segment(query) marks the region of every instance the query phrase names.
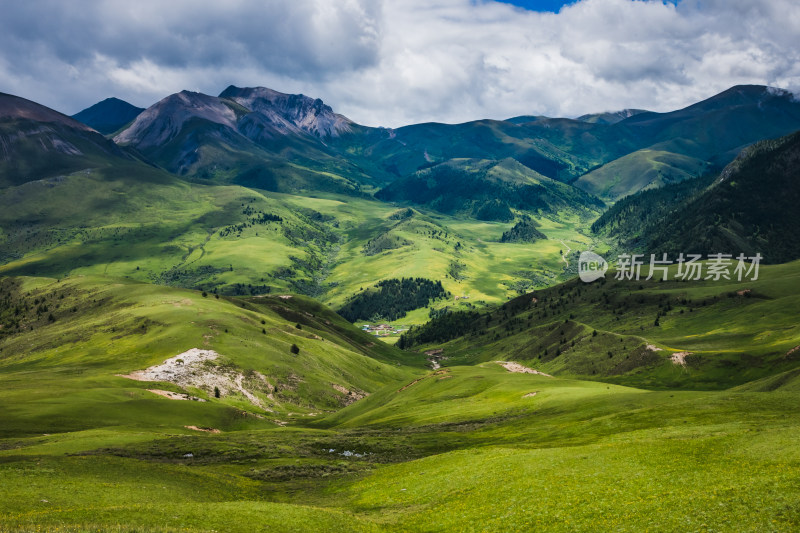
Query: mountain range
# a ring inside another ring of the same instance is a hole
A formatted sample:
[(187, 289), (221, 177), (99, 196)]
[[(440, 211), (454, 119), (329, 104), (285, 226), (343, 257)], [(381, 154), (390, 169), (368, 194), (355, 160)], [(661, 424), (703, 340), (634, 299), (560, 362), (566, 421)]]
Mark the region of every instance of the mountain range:
[(594, 231), (617, 239), (621, 247), (657, 253), (700, 253), (704, 255), (726, 250), (753, 256), (760, 252), (765, 262), (783, 263), (800, 257), (800, 237), (794, 208), (800, 200), (800, 132), (785, 137), (758, 142), (744, 150), (716, 176), (684, 183), (669, 185), (660, 190), (640, 192), (623, 200), (604, 213), (593, 225)]
[(117, 99), (108, 99), (73, 116), (104, 133), (116, 132), (113, 139), (120, 146), (129, 147), (166, 170), (188, 178), (256, 186), (270, 191), (327, 190), (361, 195), (437, 163), (457, 159), (499, 160), (512, 158), (545, 177), (569, 183), (610, 203), (633, 193), (718, 170), (731, 161), (741, 149), (759, 140), (778, 137), (800, 128), (800, 106), (791, 93), (762, 86), (738, 86), (689, 107), (666, 114), (635, 110), (582, 116), (575, 120), (524, 116), (502, 121), (482, 120), (454, 125), (430, 123), (392, 129), (363, 127), (338, 114), (320, 100), (301, 95), (288, 95), (264, 88), (239, 88), (230, 86), (217, 97), (184, 91), (167, 97), (144, 111)]
[[(409, 175), (432, 164), (453, 159), (499, 160), (510, 157), (546, 177), (570, 183), (610, 203), (630, 194), (719, 169), (733, 159), (741, 149), (759, 140), (781, 136), (800, 128), (800, 105), (789, 92), (761, 86), (738, 86), (686, 108), (664, 114), (638, 110), (587, 115), (574, 119), (522, 116), (504, 121), (482, 120), (453, 125), (430, 123), (392, 129), (361, 126), (334, 112), (320, 100), (301, 95), (288, 95), (264, 88), (239, 88), (231, 86), (216, 97), (186, 91), (167, 97), (136, 117), (135, 121), (114, 137), (119, 144), (133, 147), (169, 171), (192, 177), (221, 180), (289, 191), (301, 188), (333, 189), (356, 194)], [(260, 169), (259, 161), (269, 162), (270, 172)], [(332, 176), (320, 182), (319, 170)]]
[(204, 179), (224, 183), (237, 183), (269, 190), (292, 191), (303, 189), (330, 190), (358, 195), (361, 181), (370, 181), (363, 171), (326, 145), (325, 140), (349, 131), (351, 121), (335, 113), (321, 101), (300, 95), (287, 95), (263, 88), (241, 89), (231, 86), (218, 97), (185, 91), (166, 97), (138, 115), (131, 125), (113, 137), (119, 145), (133, 148), (168, 171), (193, 179)]
[[(0, 531), (398, 531), (797, 530), (800, 525), (798, 471), (800, 364), (800, 224), (795, 213), (800, 196), (800, 106), (789, 92), (743, 85), (671, 114), (630, 109), (569, 119), (529, 116), (455, 124), (417, 124), (394, 129), (360, 126), (312, 97), (230, 86), (217, 97), (183, 90), (143, 110), (111, 98), (71, 117), (16, 96), (0, 95), (0, 475)], [(634, 280), (618, 276), (614, 266), (591, 284), (578, 279), (580, 254), (587, 249), (610, 259), (617, 253), (741, 253), (764, 256), (758, 277), (678, 280), (676, 267)]]
[[(234, 294), (281, 288), (309, 294), (338, 307), (367, 285), (408, 276), (441, 279), (451, 294), (471, 294), (474, 302), (498, 302), (575, 274), (573, 254), (590, 245), (603, 252), (625, 246), (637, 250), (677, 249), (689, 242), (704, 249), (726, 245), (736, 253), (762, 248), (776, 263), (798, 257), (787, 231), (793, 223), (787, 218), (776, 231), (753, 223), (727, 222), (727, 207), (707, 199), (684, 205), (699, 189), (697, 183), (707, 183), (747, 145), (800, 129), (800, 106), (789, 92), (758, 86), (739, 86), (684, 109), (664, 114), (632, 109), (571, 119), (525, 116), (504, 121), (482, 120), (454, 125), (427, 123), (392, 129), (361, 126), (334, 111), (318, 99), (259, 88), (228, 87), (218, 97), (185, 91), (167, 97), (143, 111), (115, 99), (106, 100), (76, 115), (112, 133), (105, 136), (76, 120), (19, 97), (1, 96), (0, 138), (2, 149), (2, 271), (9, 274), (106, 274)], [(666, 225), (649, 200), (634, 209), (637, 198), (660, 198), (671, 194), (670, 209), (709, 213), (682, 226)], [(770, 211), (772, 188), (747, 188), (753, 221), (774, 219), (786, 210)], [(519, 239), (504, 238), (516, 224), (529, 219), (536, 238), (523, 246)], [(416, 208), (409, 218), (393, 219), (399, 206)], [(789, 170), (779, 185), (787, 191), (795, 187)], [(409, 314), (414, 322), (427, 320), (422, 311)]]

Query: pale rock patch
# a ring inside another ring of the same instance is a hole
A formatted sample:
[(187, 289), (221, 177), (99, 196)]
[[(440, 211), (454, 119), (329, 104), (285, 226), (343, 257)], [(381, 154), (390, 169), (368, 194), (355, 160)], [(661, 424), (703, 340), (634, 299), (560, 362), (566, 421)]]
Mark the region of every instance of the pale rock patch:
[[(220, 357), (218, 353), (212, 350), (202, 350), (195, 347), (185, 352), (165, 360), (162, 364), (152, 366), (144, 370), (135, 371), (127, 375), (120, 376), (130, 379), (147, 382), (170, 382), (182, 387), (194, 387), (205, 391), (210, 394), (214, 393), (215, 388), (219, 389), (221, 395), (240, 394), (246, 398), (250, 403), (266, 411), (272, 411), (255, 395), (254, 391), (265, 393), (272, 401), (274, 388), (263, 375), (254, 372), (254, 378), (249, 378), (237, 370), (217, 365), (213, 362)], [(172, 399), (183, 399), (166, 396)]]
[(692, 355), (690, 352), (683, 351), (685, 352), (678, 352), (671, 354), (670, 359), (675, 365), (679, 365), (685, 367), (686, 363), (685, 357)]
[(356, 389), (350, 390), (343, 386), (336, 384), (332, 384), (333, 389), (345, 396), (340, 400), (345, 406), (349, 405), (369, 395), (368, 393)]
[(515, 362), (501, 361), (496, 361), (494, 362), (504, 367), (508, 371), (514, 373), (519, 373), (534, 374), (552, 378), (553, 376), (531, 368), (527, 367)]

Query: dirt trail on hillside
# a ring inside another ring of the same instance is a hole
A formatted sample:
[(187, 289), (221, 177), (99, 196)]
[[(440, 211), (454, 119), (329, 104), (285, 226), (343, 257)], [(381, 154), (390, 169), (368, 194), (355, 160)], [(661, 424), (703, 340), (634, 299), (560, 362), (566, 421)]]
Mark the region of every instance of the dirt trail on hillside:
[(504, 368), (510, 372), (515, 373), (521, 373), (534, 374), (552, 378), (553, 376), (531, 368), (527, 367), (515, 362), (499, 361), (494, 362), (504, 367)]
[(573, 250), (562, 240), (559, 241), (567, 248), (567, 252), (563, 254), (562, 255), (561, 259), (562, 259), (566, 266), (565, 268), (569, 268), (569, 263), (567, 259), (568, 254)]
[(194, 401), (205, 402), (207, 400), (196, 397), (190, 395), (185, 393), (178, 393), (176, 392), (157, 389), (147, 389), (147, 391), (167, 398), (173, 400)]
[(214, 428), (210, 428), (200, 427), (193, 425), (188, 425), (183, 427), (191, 430), (209, 433), (215, 434), (219, 434), (222, 432), (218, 429)]
[(443, 368), (434, 371), (424, 376), (418, 378), (400, 388), (397, 392), (401, 392), (418, 383), (429, 377), (438, 377), (438, 379), (447, 379), (453, 377), (450, 375), (451, 371), (449, 368)]

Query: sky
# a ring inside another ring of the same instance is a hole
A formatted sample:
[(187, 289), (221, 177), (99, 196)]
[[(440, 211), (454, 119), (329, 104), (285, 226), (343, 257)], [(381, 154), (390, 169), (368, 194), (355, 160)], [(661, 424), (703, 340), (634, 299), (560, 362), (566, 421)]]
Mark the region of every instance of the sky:
[(571, 2), (514, 0), (229, 0), (225, 2), (197, 0), (84, 0), (76, 3), (59, 0), (0, 0), (0, 92), (16, 94), (71, 115), (111, 95), (145, 108), (168, 95), (185, 89), (217, 95), (229, 85), (259, 86), (321, 98), (343, 115), (365, 125), (392, 127), (430, 121), (454, 123), (483, 118), (501, 119), (521, 115), (574, 116), (633, 107), (661, 111), (679, 109), (741, 83), (778, 86), (800, 94), (800, 3), (795, 0), (582, 0)]
[[(562, 1), (554, 0), (498, 0), (504, 3), (514, 5), (531, 11), (546, 12), (552, 12), (557, 13), (563, 6), (576, 3), (577, 0)], [(673, 4), (677, 4), (678, 0), (667, 0)]]

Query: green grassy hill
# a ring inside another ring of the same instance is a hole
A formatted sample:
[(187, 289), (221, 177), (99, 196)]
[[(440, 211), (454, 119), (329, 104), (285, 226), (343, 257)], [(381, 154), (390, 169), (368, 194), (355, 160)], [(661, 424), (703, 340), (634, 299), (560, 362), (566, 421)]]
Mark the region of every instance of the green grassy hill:
[(743, 148), (755, 142), (788, 134), (800, 128), (800, 105), (789, 92), (761, 86), (736, 86), (710, 98), (681, 110), (665, 113), (642, 112), (615, 124), (611, 127), (621, 135), (633, 139), (636, 147), (621, 157), (585, 174), (575, 181), (575, 185), (610, 202), (644, 189), (661, 186), (667, 183), (702, 175), (709, 168), (720, 168), (732, 161)]
[[(212, 253), (212, 237), (220, 244), (214, 251), (218, 257), (230, 253), (235, 244), (218, 233), (227, 228), (236, 236), (238, 225), (256, 217), (244, 215), (249, 200), (261, 196), (241, 187), (213, 187), (190, 185), (163, 172), (141, 165), (116, 166), (112, 168), (82, 171), (42, 184), (30, 184), (3, 190), (0, 199), (4, 207), (2, 213), (4, 271), (8, 273), (63, 276), (73, 272), (128, 277), (179, 285), (184, 280), (192, 286), (213, 275), (229, 278), (215, 286), (240, 282), (251, 283), (263, 277), (264, 270), (232, 273), (231, 264), (240, 262), (220, 258), (211, 269), (190, 266), (200, 256)], [(255, 224), (262, 234), (270, 234), (266, 242), (274, 242), (277, 223)], [(287, 255), (267, 257), (262, 265), (252, 264), (250, 268), (269, 267), (271, 261), (281, 265), (288, 261)], [(244, 257), (248, 255), (247, 248), (238, 253)], [(267, 208), (262, 203), (260, 212)]]
[(667, 281), (657, 281), (661, 274), (649, 281), (616, 280), (608, 273), (610, 279), (589, 284), (577, 280), (519, 297), (488, 313), (455, 313), (438, 318), (407, 333), (400, 343), (416, 350), (443, 349), (444, 365), (471, 364), (498, 359), (518, 361), (552, 375), (595, 379), (640, 387), (680, 389), (708, 389), (725, 388), (793, 369), (800, 365), (800, 356), (794, 348), (800, 345), (800, 329), (795, 320), (800, 298), (800, 262), (761, 268), (758, 281), (674, 281), (675, 267)]
[(447, 214), (460, 214), (474, 217), (480, 220), (507, 222), (514, 218), (511, 208), (542, 213), (557, 213), (561, 211), (577, 211), (588, 217), (603, 206), (602, 202), (570, 186), (546, 177), (511, 159), (497, 161), (456, 159), (417, 172), (409, 177), (397, 180), (376, 194), (377, 198), (386, 201), (423, 205)]
[[(591, 220), (575, 211), (537, 215), (538, 230), (549, 238), (529, 244), (499, 242), (515, 222), (488, 222), (443, 215), (422, 208), (409, 217), (397, 220), (398, 207), (372, 199), (319, 193), (313, 197), (266, 192), (237, 186), (191, 184), (151, 167), (133, 162), (112, 167), (82, 171), (41, 183), (31, 183), (0, 190), (0, 272), (9, 275), (40, 275), (59, 277), (78, 274), (107, 276), (226, 294), (253, 295), (283, 290), (310, 295), (338, 308), (350, 297), (386, 278), (421, 277), (442, 281), (447, 291), (470, 299), (435, 304), (461, 308), (504, 300), (530, 288), (548, 285), (571, 274), (560, 253), (592, 244), (587, 228)], [(428, 308), (409, 317), (410, 324), (428, 321)]]
[(126, 164), (133, 160), (132, 156), (87, 126), (62, 114), (25, 99), (6, 94), (0, 93), (0, 189), (51, 178), (56, 178), (63, 174), (89, 168), (106, 168), (119, 164)]
[(655, 253), (671, 252), (698, 253), (762, 254), (766, 262), (779, 263), (800, 258), (800, 228), (794, 215), (795, 206), (800, 199), (800, 178), (796, 166), (800, 149), (800, 134), (796, 133), (779, 139), (760, 142), (746, 149), (719, 174), (668, 186), (660, 190), (642, 192), (620, 201), (601, 216), (591, 227), (594, 232), (617, 240), (621, 248), (642, 250)]
[(704, 528), (792, 529), (799, 516), (785, 505), (797, 499), (797, 490), (789, 487), (798, 457), (789, 443), (797, 431), (797, 418), (791, 407), (792, 393), (739, 393), (654, 392), (525, 374), (511, 374), (492, 362), (472, 368), (457, 367), (437, 372), (392, 395), (376, 396), (346, 409), (329, 420), (340, 429), (367, 426), (373, 431), (414, 431), (459, 447), (433, 456), (382, 468), (361, 480), (345, 483), (335, 494), (363, 513), (387, 513), (386, 529), (449, 530), (475, 526), (510, 531), (548, 530), (572, 531)]
[(660, 188), (666, 185), (697, 177), (705, 173), (709, 167), (708, 163), (700, 159), (661, 150), (642, 149), (615, 160), (581, 177), (575, 182), (576, 186), (611, 203), (636, 192)]
[[(4, 404), (16, 406), (11, 415), (25, 414), (25, 426), (7, 425), (0, 441), (0, 525), (11, 530), (225, 531), (311, 531), (339, 528), (355, 531), (467, 530), (476, 526), (522, 532), (537, 528), (558, 531), (673, 529), (795, 529), (800, 523), (795, 472), (800, 464), (794, 443), (800, 434), (796, 391), (653, 392), (611, 384), (509, 372), (493, 361), (473, 366), (454, 366), (393, 381), (364, 399), (325, 417), (291, 417), (290, 426), (276, 427), (267, 420), (238, 416), (238, 408), (222, 401), (194, 402), (146, 399), (140, 388), (116, 384), (124, 378), (98, 378), (103, 371), (127, 370), (131, 366), (109, 361), (78, 374), (67, 359), (59, 366), (54, 365), (38, 383), (2, 369)], [(61, 432), (50, 430), (51, 418), (65, 402), (74, 408), (78, 400), (69, 388), (77, 382), (82, 401), (96, 405), (83, 411), (82, 424)], [(127, 392), (111, 419), (103, 405), (114, 400), (117, 390)], [(224, 429), (220, 434), (186, 429), (182, 425)], [(165, 302), (166, 315), (188, 311)], [(192, 306), (215, 305), (194, 294)], [(215, 309), (224, 321), (230, 301)], [(66, 390), (57, 403), (46, 398)], [(232, 337), (250, 335), (240, 326)], [(99, 420), (97, 428), (80, 429)], [(29, 291), (35, 280), (23, 281)], [(35, 281), (45, 288), (54, 282)], [(171, 293), (183, 300), (185, 291)], [(88, 393), (98, 386), (103, 394)]]
[[(2, 328), (0, 332), (0, 371), (3, 381), (3, 436), (38, 434), (43, 426), (56, 433), (89, 430), (110, 426), (186, 433), (185, 426), (209, 427), (222, 430), (251, 427), (271, 427), (294, 416), (310, 416), (334, 409), (413, 373), (414, 358), (375, 341), (320, 304), (296, 295), (242, 299), (220, 298), (197, 292), (132, 282), (80, 276), (59, 281), (42, 278), (6, 278), (2, 284)], [(189, 384), (167, 379), (136, 381), (122, 376), (157, 365), (194, 349), (215, 351), (219, 356), (189, 370)], [(154, 394), (149, 389), (186, 393), (203, 401), (177, 401)], [(191, 375), (206, 372), (210, 377), (192, 381)], [(217, 382), (222, 395), (216, 398), (213, 386)]]

